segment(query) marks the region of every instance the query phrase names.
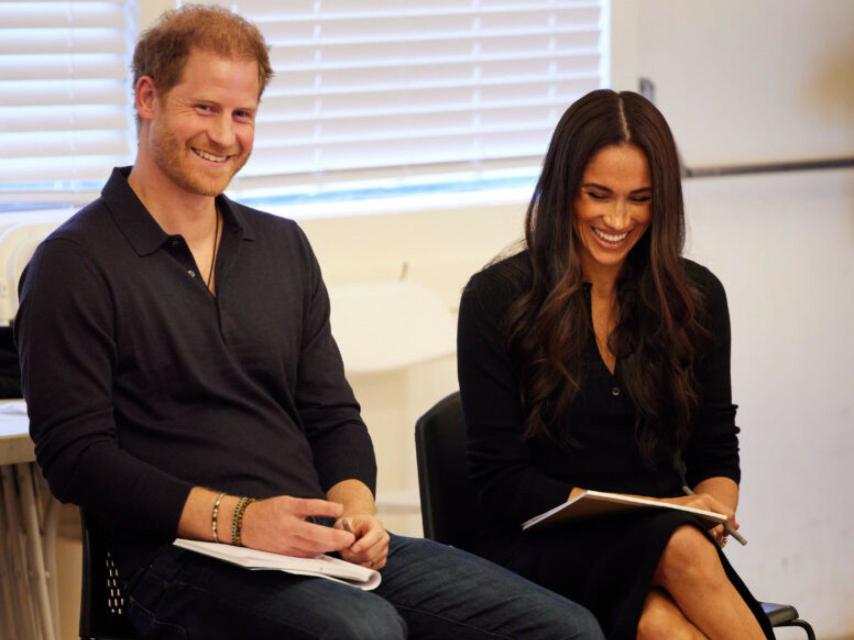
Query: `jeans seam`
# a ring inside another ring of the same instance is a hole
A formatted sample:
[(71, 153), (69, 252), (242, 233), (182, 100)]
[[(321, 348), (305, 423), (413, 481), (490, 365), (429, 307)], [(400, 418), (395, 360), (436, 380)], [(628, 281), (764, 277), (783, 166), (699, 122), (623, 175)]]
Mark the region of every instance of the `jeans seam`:
[(127, 598), (129, 603), (130, 603), (144, 612), (155, 624), (173, 628), (181, 631), (185, 639), (189, 635), (185, 626), (183, 626), (174, 622), (161, 620), (156, 614), (139, 600), (128, 594)]
[(436, 618), (444, 622), (449, 623), (487, 635), (494, 638), (500, 638), (506, 640), (514, 640), (513, 636), (503, 634), (485, 630), (478, 627), (425, 609), (399, 604), (392, 603), (396, 609), (401, 610), (401, 609), (414, 612)]

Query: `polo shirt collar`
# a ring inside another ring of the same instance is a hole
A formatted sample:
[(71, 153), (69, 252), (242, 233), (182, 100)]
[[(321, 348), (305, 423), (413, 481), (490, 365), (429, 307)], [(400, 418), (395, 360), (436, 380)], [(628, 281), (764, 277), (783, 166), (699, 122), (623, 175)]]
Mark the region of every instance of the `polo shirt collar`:
[[(102, 192), (102, 198), (110, 211), (116, 224), (137, 253), (141, 256), (148, 255), (158, 250), (170, 237), (160, 226), (138, 198), (127, 182), (132, 167), (115, 167)], [(255, 240), (251, 227), (240, 207), (221, 194), (215, 198), (223, 216), (225, 227), (235, 227), (243, 240)]]

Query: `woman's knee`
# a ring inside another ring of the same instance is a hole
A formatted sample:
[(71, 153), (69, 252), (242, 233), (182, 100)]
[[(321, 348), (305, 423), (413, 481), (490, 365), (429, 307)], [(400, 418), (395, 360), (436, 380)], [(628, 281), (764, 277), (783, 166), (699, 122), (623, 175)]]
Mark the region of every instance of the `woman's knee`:
[(637, 640), (659, 640), (664, 637), (673, 640), (691, 640), (696, 637), (681, 611), (667, 597), (654, 589), (647, 597), (637, 626)]
[(698, 582), (709, 588), (713, 588), (725, 579), (723, 568), (713, 543), (692, 525), (683, 525), (673, 532), (660, 558), (655, 577), (655, 582), (667, 587)]

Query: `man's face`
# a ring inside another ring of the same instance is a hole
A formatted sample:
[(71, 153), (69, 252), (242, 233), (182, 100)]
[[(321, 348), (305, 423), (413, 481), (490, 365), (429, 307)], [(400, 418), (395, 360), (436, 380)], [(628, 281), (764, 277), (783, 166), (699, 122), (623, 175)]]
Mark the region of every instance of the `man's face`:
[(152, 158), (159, 170), (178, 187), (195, 195), (216, 196), (225, 190), (232, 178), (248, 160), (253, 146), (255, 117), (259, 100), (258, 66), (256, 61), (223, 57), (211, 52), (195, 49), (189, 55), (183, 71), (181, 81), (166, 93), (156, 97), (149, 135)]

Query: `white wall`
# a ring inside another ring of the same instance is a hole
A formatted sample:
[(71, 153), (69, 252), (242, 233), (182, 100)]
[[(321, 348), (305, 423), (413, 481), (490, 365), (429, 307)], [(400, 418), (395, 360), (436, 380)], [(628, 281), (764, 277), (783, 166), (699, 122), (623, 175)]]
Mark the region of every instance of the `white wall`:
[(795, 603), (802, 615), (814, 623), (820, 638), (839, 637), (854, 633), (854, 505), (851, 495), (850, 463), (854, 458), (854, 337), (854, 170), (691, 181), (685, 185), (691, 231), (688, 254), (713, 269), (727, 287), (733, 328), (733, 388), (741, 434), (743, 479), (740, 518), (749, 546), (727, 546), (729, 556), (759, 598)]
[(664, 110), (688, 166), (851, 156), (854, 148), (854, 3), (847, 0), (717, 0), (711, 1), (647, 0), (637, 3), (637, 72), (655, 82), (657, 104)]
[[(349, 366), (357, 352), (365, 353), (365, 341), (371, 341), (379, 362), (390, 349), (399, 349), (401, 359), (414, 350), (409, 343), (427, 339), (424, 323), (418, 323), (422, 328), (400, 341), (400, 331), (389, 330), (387, 335), (368, 330), (361, 339), (351, 325), (368, 321), (377, 310), (366, 305), (361, 314), (350, 306), (348, 317), (336, 313), (336, 288), (353, 283), (385, 283), (398, 280), (404, 272), (406, 281), (428, 288), (437, 295), (453, 324), (461, 291), (469, 276), (482, 267), (507, 244), (521, 235), (523, 207), (512, 205), (499, 207), (434, 210), (398, 215), (394, 214), (302, 221), (321, 264), (333, 303), (332, 332), (347, 338), (339, 342), (348, 372), (348, 378), (362, 406), (362, 413), (374, 441), (378, 462), (377, 498), (381, 516), (389, 529), (401, 534), (421, 535), (421, 523), (417, 501), (417, 478), (414, 454), (414, 426), (416, 419), (438, 400), (457, 388), (454, 331), (441, 330), (445, 355), (405, 367), (367, 373), (355, 371)], [(395, 304), (389, 300), (380, 314), (394, 313)], [(407, 311), (401, 310), (393, 322), (406, 323)], [(340, 325), (345, 322), (351, 323), (345, 332)]]

